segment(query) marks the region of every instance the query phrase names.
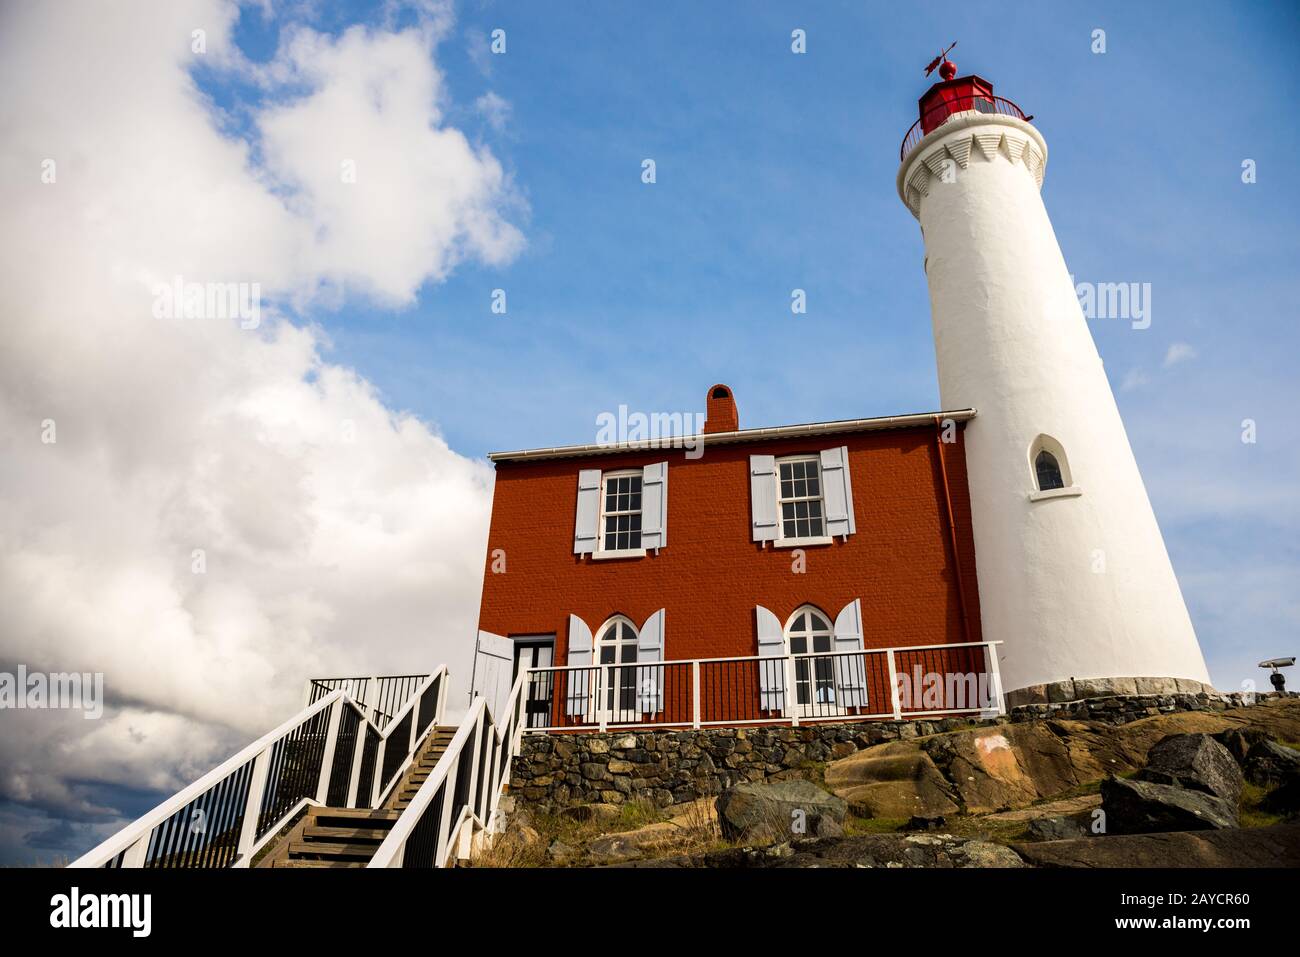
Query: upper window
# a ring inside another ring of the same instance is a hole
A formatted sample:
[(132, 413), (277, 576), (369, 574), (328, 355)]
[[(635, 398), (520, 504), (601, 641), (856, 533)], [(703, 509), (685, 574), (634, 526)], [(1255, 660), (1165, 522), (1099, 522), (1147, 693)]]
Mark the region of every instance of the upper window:
[(604, 476), (601, 521), (601, 546), (604, 551), (634, 550), (642, 548), (642, 486), (643, 478), (641, 470), (609, 473)]
[(825, 526), (822, 488), (819, 459), (815, 456), (801, 456), (777, 460), (777, 471), (781, 537), (785, 539), (821, 538), (825, 536)]
[(1034, 462), (1038, 487), (1040, 491), (1064, 488), (1065, 485), (1057, 458), (1045, 449), (1038, 452)]
[(1071, 468), (1065, 451), (1060, 442), (1048, 435), (1040, 434), (1029, 447), (1028, 461), (1035, 489), (1030, 494), (1031, 500), (1065, 497), (1081, 494), (1081, 490), (1075, 487), (1072, 479)]

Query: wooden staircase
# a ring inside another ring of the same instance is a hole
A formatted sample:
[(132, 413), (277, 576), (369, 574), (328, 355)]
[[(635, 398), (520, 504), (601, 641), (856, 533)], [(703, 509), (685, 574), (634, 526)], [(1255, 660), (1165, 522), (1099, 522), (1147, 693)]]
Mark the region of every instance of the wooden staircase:
[(428, 737), (415, 761), (395, 788), (381, 809), (310, 807), (288, 834), (258, 863), (258, 867), (307, 868), (365, 867), (442, 756), (456, 731), (455, 727), (435, 727)]

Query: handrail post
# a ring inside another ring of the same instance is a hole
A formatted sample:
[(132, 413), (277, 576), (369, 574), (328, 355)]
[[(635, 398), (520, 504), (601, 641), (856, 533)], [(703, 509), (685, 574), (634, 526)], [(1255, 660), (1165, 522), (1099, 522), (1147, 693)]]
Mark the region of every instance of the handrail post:
[(890, 648), (886, 652), (890, 695), (892, 712), (895, 720), (901, 720), (902, 716), (898, 685), (896, 677), (896, 666), (894, 649)]
[(357, 738), (355, 742), (351, 767), (349, 773), (349, 780), (345, 806), (354, 809), (357, 805), (358, 794), (360, 787), (360, 771), (369, 731), (369, 724), (359, 715)]
[(342, 696), (331, 706), (327, 724), (325, 748), (323, 752), (315, 799), (322, 804), (326, 801), (330, 780), (333, 761), (336, 750), (344, 700)]
[(692, 725), (694, 729), (699, 729), (701, 725), (700, 660), (693, 659), (692, 664)]
[(146, 832), (123, 853), (121, 868), (144, 868), (148, 849), (153, 829)]
[(366, 718), (377, 724), (374, 720), (374, 715), (379, 709), (379, 676), (372, 676), (362, 679), (365, 683), (365, 696), (363, 700)]
[(445, 864), (450, 838), (449, 830), (451, 810), (454, 803), (454, 798), (459, 766), (459, 760), (452, 762), (443, 784), (443, 797), (432, 866), (442, 868)]
[(797, 688), (795, 680), (796, 672), (794, 655), (787, 651), (783, 663), (786, 678), (783, 698), (784, 714), (792, 720), (792, 726), (798, 726), (799, 720), (797, 701)]
[(385, 754), (390, 738), (381, 735), (376, 751), (370, 791), (370, 801), (377, 801), (382, 795), (381, 788), (384, 783), (382, 779), (382, 770)]
[(256, 756), (254, 762), (236, 852), (234, 867), (246, 868), (251, 865), (251, 854), (256, 838), (260, 809), (268, 780), (270, 757), (274, 745), (269, 745)]

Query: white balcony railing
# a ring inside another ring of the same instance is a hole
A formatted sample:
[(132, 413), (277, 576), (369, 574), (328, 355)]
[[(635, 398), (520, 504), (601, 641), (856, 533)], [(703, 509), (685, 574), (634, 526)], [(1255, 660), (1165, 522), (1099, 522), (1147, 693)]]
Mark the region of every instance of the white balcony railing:
[(695, 728), (752, 724), (905, 719), (969, 714), (994, 715), (1006, 713), (996, 650), (999, 641), (830, 652), (537, 668), (528, 670), (523, 705), (526, 731), (542, 732), (562, 730), (649, 727)]

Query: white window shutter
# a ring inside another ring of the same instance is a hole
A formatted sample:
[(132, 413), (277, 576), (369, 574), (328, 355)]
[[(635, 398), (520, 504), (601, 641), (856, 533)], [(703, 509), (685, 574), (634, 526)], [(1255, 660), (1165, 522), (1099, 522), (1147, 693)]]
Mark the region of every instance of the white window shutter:
[(642, 546), (647, 549), (658, 549), (666, 546), (667, 507), (667, 484), (668, 462), (662, 462), (645, 466), (642, 471)]
[(579, 555), (591, 553), (596, 550), (599, 534), (600, 499), (601, 495), (601, 469), (579, 470), (574, 542), (574, 553)]
[(777, 507), (777, 488), (775, 474), (775, 457), (770, 455), (750, 455), (752, 538), (756, 542), (774, 541), (777, 537), (778, 524)]
[[(593, 638), (591, 630), (583, 620), (571, 614), (569, 620), (566, 665), (572, 668), (591, 669), (593, 662)], [(588, 670), (563, 672), (567, 677), (566, 702), (566, 714), (572, 716), (585, 715), (589, 709), (589, 683), (592, 672)]]
[(856, 532), (847, 446), (821, 450), (820, 454), (823, 491), (827, 523), (827, 534), (831, 536), (846, 536)]
[[(660, 664), (637, 668), (638, 709), (641, 714), (660, 714), (663, 710), (664, 667)], [(665, 609), (660, 609), (652, 614), (641, 627), (637, 643), (637, 660), (640, 665), (663, 662)]]
[(769, 659), (758, 661), (761, 697), (760, 706), (764, 710), (785, 712), (786, 646), (781, 624), (773, 612), (760, 605), (756, 607), (756, 621), (759, 658)]
[[(840, 703), (846, 707), (866, 707), (867, 701), (865, 655), (839, 655), (835, 659), (835, 671)], [(854, 599), (841, 610), (836, 618), (834, 628), (834, 652), (862, 651), (863, 647), (863, 634), (860, 599)]]

